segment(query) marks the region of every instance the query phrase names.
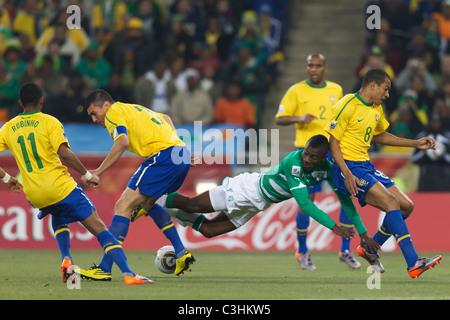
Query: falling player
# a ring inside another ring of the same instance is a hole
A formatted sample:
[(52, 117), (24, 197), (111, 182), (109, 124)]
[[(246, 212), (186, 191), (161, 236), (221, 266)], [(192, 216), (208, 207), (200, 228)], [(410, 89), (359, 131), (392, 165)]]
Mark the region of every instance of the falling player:
[[(350, 238), (355, 234), (353, 230), (339, 226), (324, 212), (318, 208), (308, 196), (308, 187), (313, 187), (325, 179), (333, 185), (331, 178), (331, 162), (326, 159), (329, 144), (327, 138), (322, 135), (316, 135), (309, 139), (304, 149), (293, 152), (289, 155), (277, 166), (262, 174), (256, 173), (244, 173), (232, 178), (228, 177), (224, 179), (221, 185), (194, 197), (190, 197), (177, 193), (162, 196), (157, 202), (168, 208), (179, 208), (174, 210), (168, 209), (174, 219), (184, 226), (189, 226), (200, 232), (207, 237), (212, 237), (235, 230), (245, 224), (254, 216), (272, 204), (294, 197), (300, 207), (315, 220), (333, 231), (336, 235)], [(335, 190), (343, 208), (356, 228), (362, 243), (376, 251), (380, 248), (369, 236), (350, 197), (342, 195), (339, 191)], [(202, 213), (211, 213), (214, 212), (221, 212), (212, 219), (207, 219)], [(145, 209), (135, 212), (134, 220), (147, 213)]]
[[(309, 78), (293, 85), (287, 90), (280, 103), (279, 109), (275, 117), (277, 124), (283, 126), (295, 124), (296, 137), (294, 143), (297, 150), (303, 149), (309, 138), (317, 134), (329, 135), (323, 129), (332, 116), (332, 107), (343, 95), (342, 87), (336, 83), (325, 80), (325, 74), (328, 68), (325, 56), (320, 53), (309, 54), (306, 60), (306, 72)], [(306, 270), (314, 270), (315, 266), (312, 260), (307, 245), (307, 235), (310, 222), (310, 218), (300, 207), (296, 217), (296, 227), (298, 246), (295, 256), (301, 267)], [(351, 269), (359, 269), (361, 265), (355, 258), (350, 249), (350, 239), (341, 238), (341, 247), (338, 256), (340, 261), (345, 262)], [(341, 207), (339, 221), (341, 226), (352, 229), (353, 225)], [(316, 193), (322, 191), (323, 184), (320, 183), (308, 190), (310, 199), (314, 201)], [(332, 161), (331, 155), (328, 152), (328, 159)]]

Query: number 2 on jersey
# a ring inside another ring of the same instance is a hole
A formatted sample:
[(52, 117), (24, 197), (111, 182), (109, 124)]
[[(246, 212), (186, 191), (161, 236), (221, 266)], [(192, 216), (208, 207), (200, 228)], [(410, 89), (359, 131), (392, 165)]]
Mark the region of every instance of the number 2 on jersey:
[[(32, 172), (33, 170), (28, 153), (26, 149), (25, 139), (23, 135), (21, 135), (20, 137), (19, 135), (17, 142), (20, 145), (23, 156), (26, 166), (28, 172)], [(43, 165), (37, 151), (34, 133), (30, 133), (27, 139), (30, 143), (34, 159), (36, 160), (37, 165), (39, 169), (43, 169)]]

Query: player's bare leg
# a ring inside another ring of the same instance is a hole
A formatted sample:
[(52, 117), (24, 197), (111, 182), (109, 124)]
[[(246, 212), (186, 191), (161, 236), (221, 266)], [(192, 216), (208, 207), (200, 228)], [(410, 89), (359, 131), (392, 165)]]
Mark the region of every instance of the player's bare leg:
[(203, 235), (208, 238), (212, 238), (232, 231), (236, 229), (236, 226), (231, 222), (226, 214), (221, 212), (211, 219), (204, 218), (202, 223), (198, 231)]
[(396, 185), (394, 185), (387, 190), (392, 194), (398, 199), (402, 215), (405, 219), (411, 214), (414, 209), (414, 204), (410, 198)]

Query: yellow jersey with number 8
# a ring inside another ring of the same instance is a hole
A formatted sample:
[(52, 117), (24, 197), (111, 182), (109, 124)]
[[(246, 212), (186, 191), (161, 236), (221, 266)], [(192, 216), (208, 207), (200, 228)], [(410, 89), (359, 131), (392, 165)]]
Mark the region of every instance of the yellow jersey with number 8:
[(0, 152), (9, 149), (13, 155), (20, 171), (25, 194), (29, 202), (36, 208), (43, 208), (53, 204), (62, 200), (74, 190), (77, 184), (68, 172), (67, 168), (63, 165), (57, 153), (61, 144), (65, 143), (69, 146), (64, 130), (63, 126), (55, 117), (36, 111), (21, 114), (4, 124), (0, 130)]
[(295, 147), (299, 148), (303, 148), (308, 140), (314, 135), (321, 134), (328, 136), (324, 131), (324, 127), (330, 120), (332, 113), (332, 107), (343, 95), (343, 91), (341, 86), (331, 81), (326, 81), (324, 86), (315, 86), (310, 84), (308, 80), (304, 80), (290, 87), (283, 97), (276, 115), (276, 118), (284, 116), (301, 116), (309, 113), (316, 116), (318, 120), (314, 120), (307, 124), (295, 123), (296, 133)]
[(373, 105), (366, 103), (357, 93), (344, 96), (341, 100), (337, 102), (333, 109), (333, 114), (331, 120), (324, 130), (340, 141), (340, 147), (344, 160), (357, 161), (365, 161), (370, 160), (368, 152), (373, 136), (384, 132), (388, 128), (389, 124), (386, 119), (381, 105)]
[(128, 136), (129, 142), (127, 150), (143, 157), (148, 158), (162, 150), (178, 145), (184, 146), (183, 141), (177, 136), (176, 132), (164, 119), (162, 114), (153, 111), (140, 105), (115, 102), (110, 107), (106, 113), (105, 120), (105, 125), (114, 141), (124, 134)]

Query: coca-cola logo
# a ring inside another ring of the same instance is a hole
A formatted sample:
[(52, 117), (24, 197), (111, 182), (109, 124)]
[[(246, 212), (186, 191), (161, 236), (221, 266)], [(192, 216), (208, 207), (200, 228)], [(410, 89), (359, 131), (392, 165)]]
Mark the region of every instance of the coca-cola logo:
[[(201, 233), (189, 228), (185, 228), (177, 225), (177, 229), (182, 240), (185, 246), (191, 250), (198, 249), (255, 250), (295, 250), (297, 246), (296, 223), (296, 215), (298, 210), (298, 206), (294, 198), (280, 203), (273, 204), (265, 210), (259, 213), (243, 226), (232, 232), (213, 238), (205, 238)], [(308, 247), (312, 250), (324, 250), (328, 248), (334, 236), (332, 232), (315, 221), (311, 219), (307, 241)], [(340, 204), (335, 196), (330, 195), (320, 200), (315, 202), (320, 209), (329, 214), (340, 210)]]

